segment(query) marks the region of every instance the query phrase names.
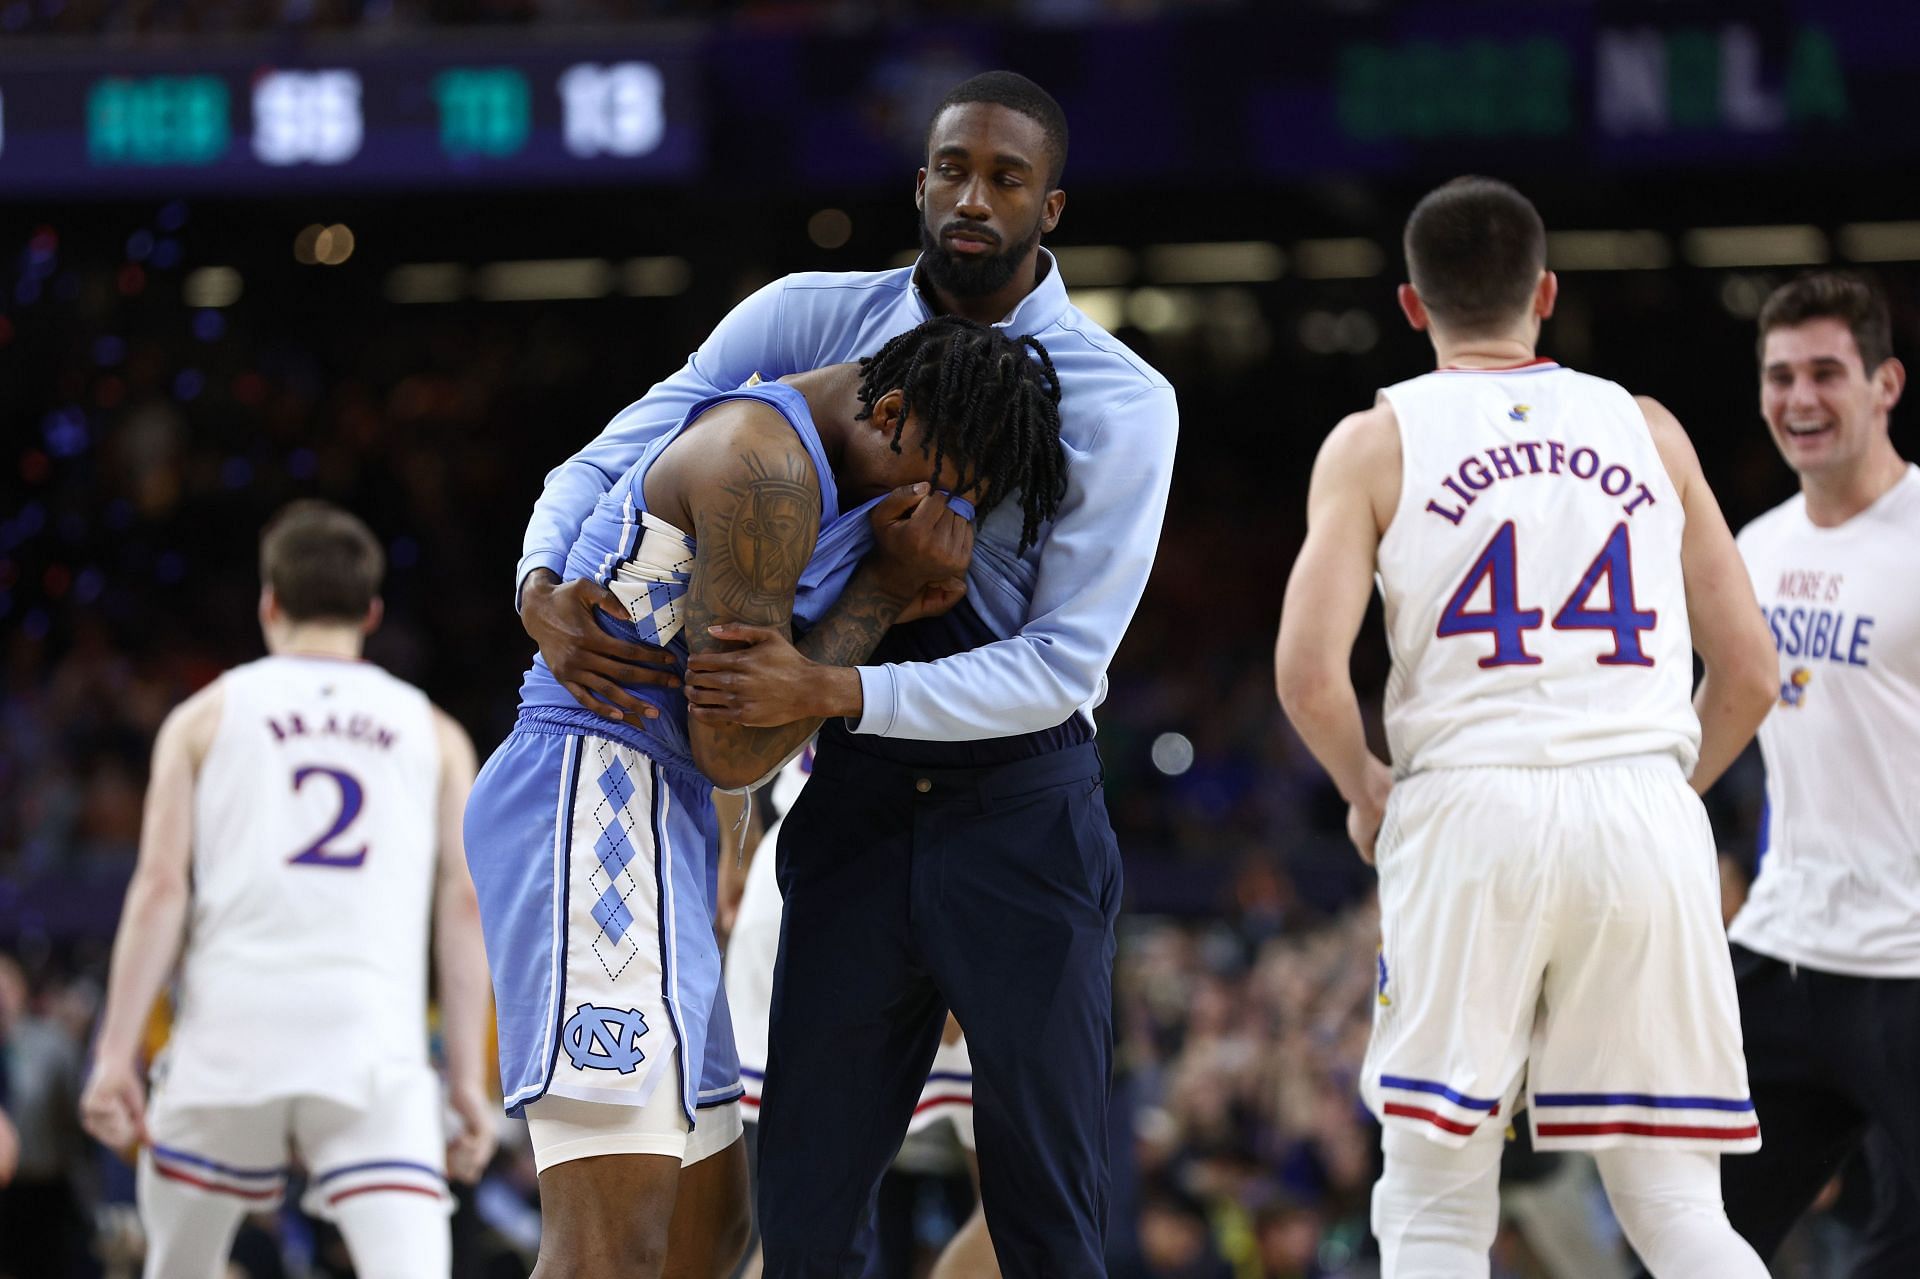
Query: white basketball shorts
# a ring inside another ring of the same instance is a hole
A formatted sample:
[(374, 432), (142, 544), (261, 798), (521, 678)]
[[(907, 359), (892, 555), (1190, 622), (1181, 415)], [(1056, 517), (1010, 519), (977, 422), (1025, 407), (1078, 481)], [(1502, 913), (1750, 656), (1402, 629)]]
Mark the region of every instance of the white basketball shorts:
[(317, 1097), (286, 1097), (235, 1106), (171, 1105), (163, 1081), (153, 1091), (147, 1122), (152, 1141), (141, 1155), (152, 1175), (206, 1194), (231, 1198), (258, 1212), (280, 1204), (294, 1154), (308, 1173), (302, 1206), (311, 1215), (329, 1219), (342, 1202), (360, 1195), (386, 1193), (433, 1197), (449, 1212), (454, 1206), (444, 1178), (446, 1131), (439, 1078), (429, 1066), (382, 1067), (376, 1077), (373, 1099), (363, 1108)]
[(1395, 785), (1377, 848), (1383, 935), (1373, 1033), (1362, 1077), (1364, 1099), (1379, 1119), (1457, 1148), (1485, 1123), (1508, 1123), (1523, 1086), (1535, 1143), (1541, 1150), (1633, 1146), (1737, 1152), (1757, 1149), (1761, 1138), (1747, 1084), (1737, 1002), (1720, 908), (1716, 852), (1706, 813), (1670, 756), (1648, 756), (1575, 767), (1447, 769), (1416, 775)]

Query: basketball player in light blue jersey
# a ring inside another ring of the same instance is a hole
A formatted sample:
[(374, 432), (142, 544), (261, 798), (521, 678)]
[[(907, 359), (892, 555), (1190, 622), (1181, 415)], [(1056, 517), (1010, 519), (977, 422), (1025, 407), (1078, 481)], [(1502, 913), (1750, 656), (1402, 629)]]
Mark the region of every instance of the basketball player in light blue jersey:
[[(683, 694), (654, 685), (625, 689), (655, 712), (614, 721), (586, 712), (538, 658), (523, 683), (517, 728), (482, 770), (467, 813), (468, 855), (480, 897), (499, 1015), (503, 1095), (511, 1113), (526, 1113), (540, 1173), (543, 1227), (538, 1276), (638, 1276), (727, 1274), (745, 1242), (747, 1191), (738, 1102), (742, 1090), (712, 925), (718, 832), (710, 791), (750, 787), (769, 777), (815, 733), (817, 719), (768, 728), (689, 719)], [(962, 319), (942, 316), (888, 341), (874, 357), (747, 386), (694, 404), (681, 425), (654, 441), (599, 502), (567, 555), (566, 579), (588, 578), (617, 597), (627, 614), (600, 623), (622, 639), (664, 647), (678, 658), (731, 647), (710, 632), (728, 622), (803, 632), (795, 643), (818, 663), (843, 666), (864, 660), (893, 623), (941, 612), (959, 599), (974, 545), (969, 517), (1013, 496), (1030, 530), (1051, 517), (1060, 500), (1059, 383), (1043, 348)]]

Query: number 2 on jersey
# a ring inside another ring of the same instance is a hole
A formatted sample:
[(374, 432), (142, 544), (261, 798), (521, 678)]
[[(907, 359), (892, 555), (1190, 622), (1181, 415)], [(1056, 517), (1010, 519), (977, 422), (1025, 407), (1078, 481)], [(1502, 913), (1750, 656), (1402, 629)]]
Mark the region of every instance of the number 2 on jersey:
[[(1516, 534), (1513, 522), (1504, 522), (1475, 561), (1444, 608), (1435, 634), (1440, 637), (1489, 632), (1494, 638), (1494, 653), (1478, 660), (1481, 668), (1539, 664), (1542, 659), (1526, 651), (1524, 632), (1541, 628), (1544, 611), (1519, 607)], [(1642, 648), (1640, 632), (1655, 628), (1657, 612), (1637, 609), (1633, 596), (1631, 549), (1627, 525), (1618, 524), (1550, 623), (1555, 630), (1599, 630), (1612, 632), (1614, 651), (1596, 658), (1599, 665), (1654, 665)], [(1489, 607), (1469, 612), (1466, 606), (1485, 580), (1489, 585)], [(1604, 610), (1591, 607), (1592, 597), (1604, 577), (1610, 602)]]
[(320, 766), (307, 766), (299, 769), (293, 774), (292, 787), (297, 794), (309, 777), (320, 776), (333, 780), (339, 791), (340, 807), (328, 829), (303, 850), (289, 859), (289, 864), (351, 869), (360, 867), (366, 858), (368, 846), (364, 844), (350, 852), (328, 849), (327, 844), (345, 833), (360, 813), (364, 800), (363, 788), (356, 778), (342, 770)]

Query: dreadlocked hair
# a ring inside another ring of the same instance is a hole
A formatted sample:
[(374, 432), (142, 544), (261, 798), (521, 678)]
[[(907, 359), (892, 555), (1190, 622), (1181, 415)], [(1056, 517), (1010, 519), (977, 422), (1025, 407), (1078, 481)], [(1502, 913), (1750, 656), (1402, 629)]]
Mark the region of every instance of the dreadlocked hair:
[(899, 453), (906, 419), (912, 414), (922, 428), (922, 450), (931, 454), (935, 474), (949, 458), (959, 470), (958, 492), (978, 488), (975, 506), (983, 514), (1011, 494), (1018, 493), (1024, 515), (1019, 550), (1035, 544), (1042, 524), (1054, 517), (1064, 496), (1066, 460), (1059, 438), (1060, 379), (1044, 346), (1032, 337), (1010, 338), (1000, 331), (956, 316), (940, 316), (888, 341), (875, 355), (861, 359), (860, 420), (870, 419), (876, 401), (896, 388), (903, 393), (902, 412), (890, 446)]

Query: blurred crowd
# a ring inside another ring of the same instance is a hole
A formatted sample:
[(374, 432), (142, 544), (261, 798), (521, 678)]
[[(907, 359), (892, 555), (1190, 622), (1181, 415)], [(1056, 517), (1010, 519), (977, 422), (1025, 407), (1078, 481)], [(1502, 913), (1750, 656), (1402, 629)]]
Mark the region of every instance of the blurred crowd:
[[(186, 206), (170, 204), (80, 227), (34, 226), (14, 245), (0, 325), (0, 390), (14, 447), (0, 485), (0, 619), (7, 687), (0, 719), (0, 948), (10, 953), (3, 1095), (30, 1152), (0, 1208), (34, 1225), (0, 1232), (0, 1275), (121, 1273), (137, 1249), (126, 1164), (81, 1138), (73, 1110), (121, 897), (137, 848), (148, 751), (167, 711), (226, 667), (257, 656), (255, 536), (265, 517), (293, 496), (321, 493), (366, 515), (389, 555), (386, 621), (368, 651), (463, 719), (485, 751), (505, 734), (529, 644), (510, 609), (511, 564), (542, 472), (697, 342), (700, 329), (759, 277), (732, 275), (711, 294), (639, 316), (605, 308), (369, 307), (352, 295), (277, 307), (269, 294), (222, 309), (186, 306), (181, 283), (209, 237)], [(1140, 1118), (1140, 1275), (1186, 1274), (1192, 1230), (1237, 1232), (1237, 1274), (1316, 1274), (1323, 1230), (1352, 1250), (1361, 1238), (1372, 1139), (1351, 1099), (1371, 969), (1366, 871), (1340, 842), (1338, 801), (1278, 719), (1264, 666), (1277, 597), (1223, 600), (1211, 641), (1182, 633), (1196, 578), (1221, 580), (1230, 536), (1203, 483), (1171, 518), (1162, 569), (1101, 721), (1137, 908), (1166, 916), (1228, 916), (1241, 971), (1219, 967), (1220, 937), (1172, 922), (1128, 938), (1125, 1015), (1131, 1095), (1123, 1146)], [(464, 1247), (517, 1274), (538, 1231), (527, 1154), (510, 1142), (487, 1182), (463, 1203)], [(325, 1267), (333, 1244), (294, 1213), (257, 1221), (243, 1249), (254, 1277)], [(1274, 502), (1266, 554), (1282, 563), (1297, 508)], [(1228, 492), (1234, 465), (1199, 456)], [(650, 358), (632, 358), (636, 328)]]
[[(187, 305), (181, 280), (196, 263), (235, 260), (232, 231), (206, 228), (199, 211), (173, 203), (28, 229), (0, 248), (0, 405), (7, 444), (0, 490), (0, 952), (0, 1096), (21, 1134), (20, 1170), (0, 1199), (0, 1240), (46, 1239), (72, 1256), (13, 1267), (16, 1275), (125, 1273), (135, 1247), (127, 1166), (81, 1140), (72, 1111), (110, 938), (137, 843), (147, 754), (165, 712), (224, 668), (257, 656), (255, 537), (263, 519), (291, 497), (320, 494), (361, 512), (389, 551), (386, 621), (369, 655), (426, 690), (490, 750), (510, 725), (518, 674), (532, 650), (510, 609), (511, 570), (541, 474), (688, 351), (729, 303), (775, 270), (695, 260), (695, 291), (671, 300), (612, 299), (555, 306), (387, 306), (367, 277), (302, 275), (300, 289), (240, 252), (249, 291), (226, 308)], [(1258, 363), (1230, 368), (1205, 341), (1122, 332), (1180, 387), (1186, 434), (1157, 570), (1099, 716), (1114, 820), (1127, 858), (1128, 912), (1116, 983), (1120, 1032), (1114, 1275), (1285, 1279), (1369, 1275), (1366, 1210), (1378, 1136), (1355, 1093), (1373, 997), (1377, 933), (1370, 874), (1345, 843), (1341, 802), (1279, 715), (1271, 690), (1270, 649), (1284, 573), (1300, 537), (1306, 459), (1325, 428), (1422, 358), (1417, 340), (1386, 341), (1371, 356), (1313, 357), (1278, 344)], [(537, 1227), (530, 1159), (510, 1142), (485, 1183), (462, 1201), (463, 1274), (522, 1274)], [(1703, 455), (1737, 525), (1771, 498), (1771, 457), (1709, 422)], [(248, 1275), (331, 1273), (334, 1244), (288, 1213), (250, 1233)], [(1714, 805), (1736, 886), (1759, 804), (1758, 769), (1746, 764), (1723, 785)], [(1750, 337), (1715, 312), (1699, 327), (1719, 344), (1726, 400), (1748, 395)], [(1560, 1178), (1596, 1249), (1613, 1247), (1590, 1175)], [(1501, 1237), (1502, 1276), (1546, 1276), (1539, 1250), (1514, 1231)], [(1372, 624), (1355, 661), (1359, 686), (1380, 688), (1388, 660)], [(1561, 351), (1597, 342), (1574, 297)], [(1666, 350), (1643, 339), (1622, 358), (1661, 368)]]
[[(489, 750), (510, 727), (519, 675), (533, 650), (511, 609), (512, 566), (542, 475), (631, 398), (672, 369), (731, 301), (773, 274), (740, 268), (714, 273), (706, 292), (668, 300), (609, 300), (565, 306), (383, 305), (372, 280), (310, 274), (288, 281), (247, 263), (247, 293), (227, 308), (188, 306), (181, 280), (201, 259), (233, 248), (179, 203), (76, 228), (34, 226), (11, 251), (17, 265), (0, 318), (0, 392), (13, 448), (0, 478), (0, 615), (6, 694), (0, 728), (0, 923), (65, 936), (109, 930), (137, 839), (147, 751), (166, 711), (223, 669), (258, 655), (256, 536), (267, 516), (294, 496), (323, 495), (363, 514), (387, 546), (386, 619), (369, 648), (374, 659), (424, 688)], [(1185, 446), (1153, 582), (1116, 664), (1100, 723), (1118, 823), (1135, 866), (1132, 899), (1142, 911), (1203, 915), (1236, 891), (1249, 915), (1285, 915), (1297, 888), (1322, 913), (1366, 891), (1367, 875), (1343, 843), (1339, 799), (1277, 714), (1267, 666), (1281, 580), (1299, 534), (1301, 493), (1262, 482), (1232, 449)], [(1245, 419), (1245, 389), (1182, 363), (1206, 357), (1124, 335), (1175, 375), (1190, 423)], [(1382, 672), (1385, 655), (1374, 638), (1361, 659)]]

